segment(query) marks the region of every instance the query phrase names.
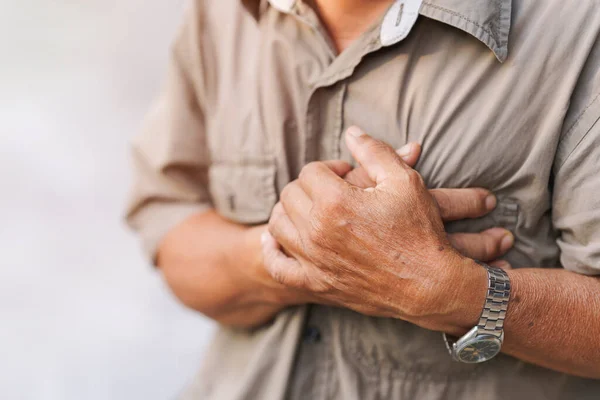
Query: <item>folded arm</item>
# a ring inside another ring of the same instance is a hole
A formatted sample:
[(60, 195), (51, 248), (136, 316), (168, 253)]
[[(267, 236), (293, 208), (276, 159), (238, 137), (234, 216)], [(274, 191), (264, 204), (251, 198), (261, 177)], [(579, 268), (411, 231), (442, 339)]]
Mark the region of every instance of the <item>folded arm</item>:
[[(265, 270), (261, 251), (260, 236), (265, 227), (249, 227), (224, 219), (213, 209), (208, 184), (208, 172), (211, 162), (204, 117), (206, 76), (210, 76), (197, 52), (202, 48), (198, 12), (189, 13), (174, 45), (167, 80), (162, 93), (148, 117), (141, 134), (132, 143), (134, 183), (127, 215), (128, 224), (141, 236), (146, 253), (158, 266), (175, 294), (184, 304), (224, 324), (241, 327), (254, 327), (266, 322), (282, 309), (290, 305), (317, 301), (310, 292), (294, 290), (274, 280)], [(458, 234), (451, 237), (452, 243), (464, 252), (485, 260), (492, 260), (508, 250), (501, 243), (507, 232), (501, 229), (492, 229), (479, 235)], [(476, 217), (487, 212), (482, 191), (472, 191), (467, 196), (451, 191), (447, 193), (437, 191), (441, 211), (446, 213), (448, 218)], [(361, 181), (354, 170), (347, 179)], [(414, 163), (417, 159), (409, 153), (406, 162)]]
[[(249, 227), (226, 220), (212, 209), (189, 216), (169, 231), (159, 243), (157, 250), (156, 263), (162, 272), (170, 288), (183, 304), (225, 325), (246, 328), (259, 326), (269, 321), (279, 312), (288, 306), (326, 301), (314, 297), (309, 291), (299, 290), (285, 286), (273, 279), (264, 266), (261, 244), (261, 235), (268, 230), (266, 225)], [(457, 190), (442, 190), (432, 191), (446, 220), (474, 217), (487, 213), (494, 204), (486, 203), (487, 192), (475, 189)], [(452, 234), (449, 239), (465, 253), (486, 260), (495, 260), (511, 247), (502, 242), (508, 232), (502, 229), (491, 229), (480, 234)], [(363, 185), (371, 185), (360, 170), (353, 170), (346, 179)], [(404, 159), (414, 165), (418, 157), (418, 152), (408, 152)]]

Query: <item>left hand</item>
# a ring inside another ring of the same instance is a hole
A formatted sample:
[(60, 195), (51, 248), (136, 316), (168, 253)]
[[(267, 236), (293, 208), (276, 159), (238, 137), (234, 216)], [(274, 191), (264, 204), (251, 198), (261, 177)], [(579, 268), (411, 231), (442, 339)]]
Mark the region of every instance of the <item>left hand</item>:
[[(264, 240), (265, 266), (274, 279), (284, 285), (308, 292), (323, 303), (349, 308), (367, 315), (401, 318), (426, 328), (442, 330), (460, 310), (460, 301), (464, 301), (464, 291), (474, 284), (484, 289), (486, 276), (484, 269), (459, 253), (450, 244), (437, 206), (419, 174), (404, 163), (391, 147), (366, 135), (359, 128), (351, 127), (346, 136), (347, 144), (355, 159), (360, 163), (376, 186), (365, 189), (354, 186), (342, 179), (351, 169), (350, 165), (341, 161), (313, 162), (303, 169), (298, 180), (286, 187), (269, 223), (270, 236)], [(279, 243), (290, 257), (277, 251)], [(480, 294), (474, 294), (473, 301), (481, 301)]]

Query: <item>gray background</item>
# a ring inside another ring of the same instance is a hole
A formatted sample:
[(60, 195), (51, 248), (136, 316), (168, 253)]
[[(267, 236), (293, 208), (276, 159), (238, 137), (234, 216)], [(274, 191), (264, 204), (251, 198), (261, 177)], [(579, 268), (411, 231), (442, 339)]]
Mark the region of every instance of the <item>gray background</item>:
[(169, 45), (180, 19), (182, 0), (56, 0), (0, 0), (0, 399), (117, 399), (172, 399), (196, 371), (213, 327), (208, 321), (180, 307), (155, 272), (145, 264), (136, 241), (120, 221), (129, 181), (127, 143), (139, 128), (142, 119), (160, 85), (165, 69)]

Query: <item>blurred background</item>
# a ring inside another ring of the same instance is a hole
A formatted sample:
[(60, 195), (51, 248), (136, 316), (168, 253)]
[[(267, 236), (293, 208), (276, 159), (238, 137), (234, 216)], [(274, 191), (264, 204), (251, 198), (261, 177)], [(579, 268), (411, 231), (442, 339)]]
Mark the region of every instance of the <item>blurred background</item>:
[(121, 222), (129, 181), (127, 146), (161, 84), (167, 62), (168, 50), (184, 6), (183, 0), (92, 0), (82, 1), (0, 0), (0, 295), (0, 399), (103, 399), (173, 399), (196, 372), (213, 328), (207, 320), (180, 307), (158, 275), (143, 259), (136, 239)]

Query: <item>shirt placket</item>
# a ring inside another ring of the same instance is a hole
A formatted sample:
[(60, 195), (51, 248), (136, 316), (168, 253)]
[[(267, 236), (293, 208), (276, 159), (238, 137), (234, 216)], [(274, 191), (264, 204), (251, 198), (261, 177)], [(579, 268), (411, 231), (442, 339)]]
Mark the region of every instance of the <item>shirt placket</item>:
[(308, 309), (305, 325), (302, 333), (291, 379), (288, 385), (286, 400), (301, 400), (306, 399), (323, 400), (327, 399), (331, 386), (335, 386), (334, 378), (332, 349), (334, 344), (331, 325), (327, 319), (328, 314), (326, 309), (312, 304)]
[[(323, 92), (322, 87), (313, 85), (310, 89), (310, 93), (305, 106), (305, 122), (304, 137), (302, 141), (303, 145), (301, 152), (300, 162), (301, 166), (327, 156), (321, 152), (318, 143), (324, 136), (328, 136), (329, 131), (323, 124), (329, 121), (328, 115), (323, 116), (323, 110), (319, 105), (327, 101), (327, 94)], [(310, 27), (314, 33), (319, 44), (331, 60), (335, 60), (336, 57), (334, 45), (314, 10), (310, 6), (298, 0), (294, 4), (291, 13), (302, 23)]]
[[(349, 79), (365, 56), (378, 50), (382, 47), (380, 39), (380, 25), (376, 24), (366, 32), (341, 54), (336, 56), (332, 42), (313, 9), (297, 0), (288, 13), (311, 28), (317, 38), (315, 44), (323, 47), (332, 61), (324, 70), (319, 78), (310, 86), (305, 107), (305, 127), (297, 131), (302, 135), (299, 161), (300, 167), (312, 161), (327, 159), (339, 159), (344, 125), (344, 109)], [(287, 399), (309, 398), (317, 400), (328, 398), (330, 392), (337, 384), (332, 350), (335, 346), (332, 325), (337, 311), (324, 306), (314, 305), (309, 308), (303, 338), (299, 346), (294, 372), (288, 387)]]
[(334, 45), (313, 9), (300, 1), (296, 1), (290, 13), (313, 30), (320, 43), (333, 61), (323, 72), (320, 78), (311, 86), (306, 105), (305, 126), (300, 162), (302, 166), (314, 160), (335, 159), (340, 158), (340, 145), (343, 126), (343, 116), (344, 102), (347, 89), (346, 79), (352, 74), (364, 56), (381, 48), (381, 44), (379, 40), (379, 26), (375, 26), (363, 35), (351, 46), (336, 57)]

